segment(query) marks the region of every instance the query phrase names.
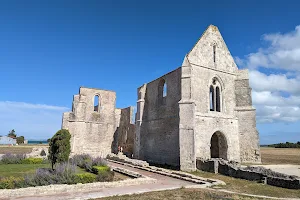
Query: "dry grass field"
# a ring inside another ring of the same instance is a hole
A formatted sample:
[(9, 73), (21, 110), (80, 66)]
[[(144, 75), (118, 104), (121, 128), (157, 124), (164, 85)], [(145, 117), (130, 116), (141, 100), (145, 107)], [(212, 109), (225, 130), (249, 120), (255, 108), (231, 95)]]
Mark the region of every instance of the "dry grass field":
[(13, 154), (26, 154), (32, 152), (32, 149), (35, 147), (49, 146), (47, 145), (39, 145), (33, 144), (35, 145), (24, 145), (12, 146), (4, 145), (0, 145), (0, 154), (12, 153)]
[(228, 200), (250, 200), (255, 199), (260, 200), (263, 198), (253, 198), (240, 195), (224, 193), (225, 192), (214, 191), (202, 189), (187, 189), (183, 188), (181, 189), (169, 190), (165, 191), (155, 192), (149, 192), (141, 194), (125, 195), (121, 196), (117, 196), (102, 198), (100, 199), (107, 200), (150, 200), (148, 199), (158, 200), (162, 199), (167, 200), (201, 200), (199, 199), (208, 200), (213, 200), (217, 199)]
[(293, 164), (300, 165), (300, 149), (288, 148), (277, 148), (265, 147), (261, 147), (262, 164)]
[(223, 186), (217, 186), (214, 188), (224, 189), (235, 192), (256, 195), (268, 196), (280, 198), (285, 198), (283, 197), (292, 198), (300, 198), (300, 190), (290, 189), (277, 187), (269, 185), (267, 185), (253, 181), (243, 180), (245, 179), (239, 179), (223, 175), (200, 171), (195, 171), (197, 172), (192, 172), (192, 174), (202, 177), (216, 179), (224, 181), (227, 184)]

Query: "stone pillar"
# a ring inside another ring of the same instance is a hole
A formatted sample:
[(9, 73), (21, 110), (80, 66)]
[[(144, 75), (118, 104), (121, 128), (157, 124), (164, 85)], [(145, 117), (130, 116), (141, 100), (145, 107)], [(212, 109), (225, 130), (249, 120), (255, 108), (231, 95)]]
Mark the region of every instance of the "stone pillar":
[(182, 65), (181, 85), (181, 93), (182, 97), (179, 103), (179, 114), (180, 118), (179, 127), (179, 135), (180, 157), (180, 169), (186, 171), (191, 171), (196, 170), (195, 144), (194, 126), (195, 114), (195, 104), (192, 98), (192, 68), (188, 61), (186, 57)]
[(87, 108), (86, 101), (86, 96), (82, 95), (80, 95), (79, 100), (79, 102), (78, 102), (76, 107), (74, 109), (77, 122), (78, 121), (85, 121), (86, 119), (85, 120), (86, 116), (86, 106)]
[(235, 82), (236, 107), (235, 111), (238, 118), (239, 132), (240, 150), (241, 162), (257, 163), (261, 163), (260, 149), (259, 140), (259, 136), (258, 132), (256, 128), (256, 112), (255, 108), (253, 108), (252, 104), (251, 89), (249, 85), (249, 78), (247, 70), (239, 70), (237, 78)]
[(142, 122), (144, 109), (145, 100), (146, 84), (145, 84), (139, 88), (138, 91), (137, 111), (136, 116), (136, 122), (135, 133), (134, 146), (134, 150), (133, 157), (137, 159), (143, 159), (142, 153), (140, 148), (140, 138)]

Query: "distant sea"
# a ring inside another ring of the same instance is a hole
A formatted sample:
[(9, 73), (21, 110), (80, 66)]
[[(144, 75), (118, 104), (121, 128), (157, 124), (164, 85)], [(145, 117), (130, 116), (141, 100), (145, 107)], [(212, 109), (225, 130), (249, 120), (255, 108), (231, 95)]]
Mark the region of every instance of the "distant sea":
[(41, 141), (37, 140), (30, 140), (29, 139), (28, 144), (47, 144), (47, 140), (39, 140)]

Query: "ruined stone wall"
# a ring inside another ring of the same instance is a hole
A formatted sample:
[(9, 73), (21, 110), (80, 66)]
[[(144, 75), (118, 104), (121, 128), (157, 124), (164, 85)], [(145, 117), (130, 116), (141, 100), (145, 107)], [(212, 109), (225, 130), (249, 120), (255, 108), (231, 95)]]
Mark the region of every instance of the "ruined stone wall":
[(131, 157), (133, 153), (134, 137), (135, 126), (133, 121), (134, 109), (133, 107), (129, 107), (121, 109), (116, 109), (116, 130), (114, 135), (113, 150), (114, 153), (118, 153), (118, 146), (122, 147), (123, 151), (123, 153), (129, 157)]
[[(135, 157), (153, 163), (174, 165), (175, 166), (179, 166), (179, 110), (178, 103), (181, 98), (181, 67), (151, 82), (146, 84), (138, 89), (137, 118), (135, 145)], [(167, 95), (162, 99), (159, 93), (159, 88), (162, 80), (164, 80), (167, 86)]]
[[(189, 53), (185, 56), (182, 67), (156, 80), (144, 85), (138, 89), (138, 93), (135, 146), (135, 152), (136, 158), (145, 159), (150, 162), (155, 161), (163, 164), (166, 162), (173, 164), (177, 157), (180, 157), (180, 168), (183, 170), (196, 170), (196, 157), (207, 159), (212, 158), (211, 149), (217, 145), (212, 145), (211, 139), (214, 134), (218, 134), (218, 140), (215, 140), (218, 147), (214, 152), (219, 152), (220, 156), (227, 160), (238, 162), (253, 162), (260, 161), (258, 134), (256, 130), (255, 111), (252, 107), (251, 96), (251, 89), (248, 83), (248, 74), (238, 69), (217, 27), (211, 25), (206, 30)], [(167, 103), (163, 106), (156, 104), (160, 98), (158, 92), (158, 86), (163, 78), (170, 79), (171, 75), (175, 81), (167, 80), (168, 90), (168, 94), (172, 94), (172, 98), (167, 97)], [(214, 108), (210, 107), (210, 88), (212, 85), (214, 89)], [(215, 96), (220, 96), (220, 103), (216, 103), (218, 98)], [(180, 156), (178, 156), (178, 148), (177, 143), (179, 146), (179, 152)], [(179, 141), (176, 141), (177, 138), (176, 133), (179, 137)], [(168, 153), (173, 152), (173, 157)], [(218, 91), (221, 95), (216, 95)], [(169, 137), (167, 133), (171, 133)]]
[(258, 132), (256, 128), (256, 112), (252, 105), (251, 89), (249, 85), (249, 76), (247, 70), (239, 70), (238, 76), (235, 82), (236, 106), (236, 111), (238, 119), (239, 127), (240, 148), (241, 160), (242, 162), (257, 163), (261, 162), (260, 150), (259, 141), (259, 136)]
[[(114, 134), (116, 128), (115, 115), (115, 109), (116, 93), (112, 91), (101, 90), (97, 89), (80, 87), (79, 94), (74, 96), (72, 110), (72, 112), (67, 112), (63, 114), (62, 129), (68, 129), (71, 135), (71, 155), (78, 154), (86, 153), (95, 156), (105, 156), (111, 152), (112, 143)], [(99, 110), (94, 112), (94, 98), (97, 94), (99, 97)]]
[(220, 159), (213, 159), (207, 160), (197, 159), (197, 169), (214, 173), (218, 174), (217, 173), (228, 176), (253, 181), (264, 182), (264, 184), (272, 185), (274, 186), (293, 189), (300, 189), (300, 181), (299, 177), (289, 175), (276, 172), (269, 169), (262, 167), (241, 167), (236, 164), (238, 163), (230, 163), (227, 161)]

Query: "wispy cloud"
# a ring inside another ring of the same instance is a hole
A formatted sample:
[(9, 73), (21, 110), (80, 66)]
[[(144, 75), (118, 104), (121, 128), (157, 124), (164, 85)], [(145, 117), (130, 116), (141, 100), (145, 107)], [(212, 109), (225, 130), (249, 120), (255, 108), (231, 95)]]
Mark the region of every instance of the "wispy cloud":
[(34, 104), (22, 102), (6, 101), (0, 101), (0, 107), (9, 107), (14, 108), (31, 109), (35, 109), (50, 110), (54, 110), (63, 111), (69, 109), (66, 107), (54, 106), (50, 105), (40, 104)]
[(41, 104), (35, 104), (23, 102), (0, 101), (0, 119), (1, 123), (0, 130), (0, 135), (6, 135), (10, 129), (15, 129), (18, 135), (24, 135), (28, 139), (46, 139), (50, 137), (61, 127), (62, 113), (69, 110), (69, 108), (57, 106)]

